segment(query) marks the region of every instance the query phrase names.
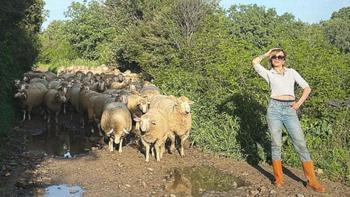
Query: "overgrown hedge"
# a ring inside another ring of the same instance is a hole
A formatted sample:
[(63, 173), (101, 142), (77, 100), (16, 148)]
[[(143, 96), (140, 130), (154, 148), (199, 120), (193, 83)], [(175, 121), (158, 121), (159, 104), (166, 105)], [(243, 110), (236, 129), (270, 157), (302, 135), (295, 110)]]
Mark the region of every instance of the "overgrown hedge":
[(13, 89), (13, 80), (16, 78), (20, 78), (24, 72), (30, 70), (34, 63), (39, 51), (39, 43), (37, 38), (43, 18), (43, 0), (30, 0), (26, 1), (18, 0), (8, 0), (1, 3), (0, 22), (0, 85), (0, 140), (7, 135), (14, 121), (15, 115), (15, 103), (13, 97), (14, 94)]

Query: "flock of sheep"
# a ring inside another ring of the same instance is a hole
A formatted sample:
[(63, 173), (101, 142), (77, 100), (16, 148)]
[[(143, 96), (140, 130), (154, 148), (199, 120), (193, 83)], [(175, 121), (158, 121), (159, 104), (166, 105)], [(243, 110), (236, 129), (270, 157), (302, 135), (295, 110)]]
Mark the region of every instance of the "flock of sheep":
[(184, 142), (189, 136), (192, 122), (190, 106), (194, 102), (183, 96), (179, 97), (162, 95), (159, 88), (150, 82), (144, 80), (137, 74), (129, 71), (121, 72), (117, 69), (103, 65), (95, 68), (90, 68), (82, 66), (70, 67), (63, 68), (58, 70), (57, 75), (51, 72), (30, 71), (23, 74), (23, 80), (15, 80), (14, 85), (16, 91), (15, 98), (19, 100), (23, 109), (23, 121), (27, 119), (31, 120), (31, 113), (33, 108), (39, 108), (48, 124), (55, 118), (54, 124), (59, 124), (59, 115), (61, 112), (65, 114), (69, 113), (79, 113), (81, 127), (85, 127), (86, 123), (91, 128), (91, 132), (98, 130), (100, 135), (109, 138), (109, 150), (113, 151), (113, 144), (119, 144), (119, 152), (122, 152), (123, 139), (131, 133), (137, 137), (134, 139), (140, 140), (145, 148), (147, 163), (149, 160), (149, 152), (156, 153), (156, 160), (160, 161), (165, 149), (165, 143), (168, 138), (171, 140), (170, 151), (174, 150), (176, 141), (179, 141), (180, 155), (184, 157)]

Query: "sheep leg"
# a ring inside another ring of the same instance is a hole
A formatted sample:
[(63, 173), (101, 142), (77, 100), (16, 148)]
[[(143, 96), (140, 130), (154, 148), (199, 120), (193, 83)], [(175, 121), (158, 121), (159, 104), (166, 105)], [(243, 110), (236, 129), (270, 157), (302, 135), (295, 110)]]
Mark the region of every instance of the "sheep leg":
[(160, 148), (160, 158), (162, 158), (165, 151), (165, 144), (162, 144)]
[(157, 141), (154, 146), (156, 153), (156, 160), (159, 161), (160, 161), (160, 151), (161, 147), (160, 149), (161, 145), (160, 143), (159, 145), (159, 141)]
[(97, 127), (99, 132), (99, 136), (103, 136), (101, 129), (101, 124), (99, 123), (98, 122)]
[(183, 158), (185, 156), (184, 151), (184, 145), (185, 139), (186, 141), (189, 136), (189, 132), (186, 133), (186, 134), (180, 137), (181, 143), (180, 154)]
[(123, 137), (120, 138), (119, 147), (119, 151), (118, 149), (119, 153), (122, 153), (122, 147), (123, 141)]
[(171, 141), (170, 150), (169, 150), (171, 154), (175, 148), (176, 138), (175, 134), (172, 133), (167, 136), (169, 137)]
[(155, 155), (154, 150), (155, 152), (154, 148), (154, 146), (151, 150), (151, 154), (153, 158)]
[(28, 111), (28, 120), (31, 120), (31, 111)]
[(146, 150), (145, 153), (145, 158), (146, 156), (145, 161), (148, 162), (149, 162), (149, 157), (150, 145), (141, 138), (141, 141), (143, 145), (144, 145)]
[(63, 113), (66, 114), (66, 104), (63, 104)]
[(113, 152), (113, 141), (114, 141), (111, 136), (109, 139), (109, 148), (110, 152)]
[(51, 114), (49, 110), (47, 114), (48, 114), (47, 121), (48, 125), (49, 124), (51, 119)]
[(23, 117), (22, 121), (25, 121), (26, 117), (26, 110), (23, 110)]
[(59, 112), (56, 112), (55, 115), (55, 123), (58, 124), (58, 120)]
[(92, 124), (91, 125), (91, 133), (94, 133), (94, 128)]

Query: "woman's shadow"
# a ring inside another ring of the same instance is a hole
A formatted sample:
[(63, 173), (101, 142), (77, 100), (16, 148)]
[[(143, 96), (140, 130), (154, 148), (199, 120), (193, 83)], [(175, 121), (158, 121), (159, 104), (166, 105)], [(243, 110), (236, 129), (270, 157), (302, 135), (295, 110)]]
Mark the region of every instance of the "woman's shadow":
[[(237, 135), (237, 142), (240, 144), (242, 155), (246, 155), (246, 160), (248, 164), (249, 164), (272, 181), (274, 180), (273, 175), (261, 167), (259, 164), (260, 161), (265, 161), (270, 164), (272, 163), (271, 154), (271, 142), (270, 138), (268, 134), (268, 129), (266, 121), (266, 113), (267, 107), (261, 104), (250, 94), (246, 92), (241, 93), (237, 93), (225, 100), (222, 104), (218, 106), (218, 109), (231, 115), (238, 117), (240, 126)], [(296, 181), (304, 182), (287, 168), (283, 167), (283, 173)]]

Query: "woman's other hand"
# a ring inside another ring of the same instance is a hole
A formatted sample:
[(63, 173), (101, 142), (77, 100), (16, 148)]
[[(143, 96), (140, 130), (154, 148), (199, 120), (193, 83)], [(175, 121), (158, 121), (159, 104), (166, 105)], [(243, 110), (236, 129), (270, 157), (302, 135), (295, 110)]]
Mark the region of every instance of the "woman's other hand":
[(298, 110), (301, 104), (300, 104), (297, 102), (293, 102), (290, 107), (295, 110)]

